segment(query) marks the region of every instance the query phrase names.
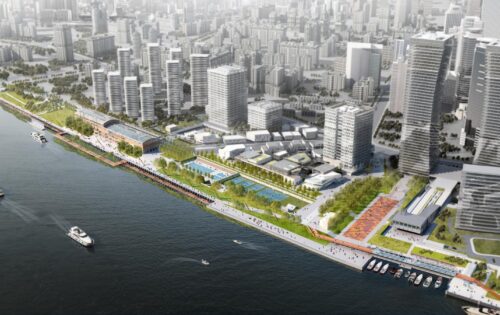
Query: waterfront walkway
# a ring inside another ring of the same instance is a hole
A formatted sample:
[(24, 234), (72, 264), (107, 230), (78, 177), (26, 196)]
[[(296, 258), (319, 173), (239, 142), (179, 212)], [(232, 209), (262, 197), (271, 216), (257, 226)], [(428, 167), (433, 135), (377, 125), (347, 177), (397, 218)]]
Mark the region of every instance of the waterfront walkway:
[(220, 201), (216, 201), (208, 206), (208, 208), (218, 213), (250, 226), (276, 237), (322, 256), (326, 258), (348, 266), (357, 270), (361, 271), (365, 265), (372, 257), (369, 253), (352, 248), (347, 246), (343, 246), (336, 243), (332, 243), (325, 245), (319, 243), (291, 232), (265, 221), (244, 212), (234, 209)]

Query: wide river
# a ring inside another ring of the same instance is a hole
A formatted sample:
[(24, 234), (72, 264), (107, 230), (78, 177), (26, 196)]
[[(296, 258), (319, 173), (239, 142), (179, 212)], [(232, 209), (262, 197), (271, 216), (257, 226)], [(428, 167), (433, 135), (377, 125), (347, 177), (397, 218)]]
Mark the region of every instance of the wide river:
[[(0, 186), (7, 195), (0, 203), (0, 314), (289, 314), (461, 314), (462, 302), (445, 296), (442, 290), (409, 287), (405, 281), (368, 272), (357, 272), (266, 235), (209, 213), (194, 204), (170, 194), (129, 172), (112, 168), (86, 158), (55, 143), (51, 134), (46, 132), (49, 143), (43, 146), (31, 140), (32, 126), (0, 108)], [(77, 224), (96, 239), (95, 249), (89, 251), (65, 236), (66, 228)], [(243, 241), (243, 246), (232, 243), (233, 238)], [(209, 266), (201, 265), (200, 259), (211, 261)]]

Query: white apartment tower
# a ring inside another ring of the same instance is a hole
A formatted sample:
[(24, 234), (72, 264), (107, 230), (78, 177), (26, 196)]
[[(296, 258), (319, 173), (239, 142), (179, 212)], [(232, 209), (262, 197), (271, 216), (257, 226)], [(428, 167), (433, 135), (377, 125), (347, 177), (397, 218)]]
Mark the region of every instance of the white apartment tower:
[(365, 43), (349, 42), (347, 45), (346, 70), (346, 78), (351, 87), (354, 82), (367, 77), (372, 77), (375, 82), (375, 88), (378, 89), (380, 82), (383, 45)]
[(400, 168), (402, 172), (417, 175), (428, 176), (438, 160), (439, 154), (439, 118), (441, 106), (441, 101), (444, 83), (449, 65), (452, 48), (452, 36), (441, 33), (428, 33), (419, 34), (412, 37), (407, 72), (404, 113), (404, 118), (402, 134), (400, 156)]
[(500, 39), (500, 20), (499, 16), (500, 8), (500, 1), (496, 0), (483, 0), (482, 5), (482, 11), (481, 18), (484, 23), (484, 31), (483, 36), (488, 37)]
[(327, 108), (325, 113), (324, 148), (323, 150), (324, 160), (349, 172), (352, 173), (362, 169), (368, 165), (371, 158), (372, 146), (371, 141), (373, 118), (373, 109), (369, 107), (363, 107), (345, 105), (335, 108)]
[(103, 69), (92, 70), (92, 81), (93, 85), (94, 101), (95, 106), (98, 106), (106, 104), (106, 86), (105, 73)]
[(219, 130), (227, 131), (237, 124), (247, 122), (247, 86), (246, 73), (245, 69), (239, 66), (229, 65), (225, 65), (220, 67), (208, 70), (208, 105), (207, 109), (208, 119), (208, 124)]
[(474, 160), (474, 164), (490, 166), (500, 167), (500, 141), (499, 137), (500, 133), (500, 41), (486, 46), (485, 65), (484, 96), (484, 103), (477, 146)]
[(118, 114), (123, 112), (123, 100), (122, 95), (123, 83), (123, 79), (119, 71), (115, 71), (111, 72), (108, 72), (108, 86), (110, 102), (110, 108), (109, 108), (112, 113)]
[(180, 62), (177, 60), (167, 60), (166, 63), (166, 73), (167, 89), (168, 111), (168, 116), (175, 116), (181, 114), (182, 102), (181, 96), (183, 92), (183, 85), (181, 77), (181, 73)]
[(103, 34), (108, 33), (108, 19), (105, 8), (102, 8), (99, 2), (95, 1), (91, 3), (92, 33), (94, 35)]
[(129, 76), (124, 78), (124, 90), (126, 114), (131, 118), (136, 118), (140, 117), (140, 106), (139, 99), (138, 86), (137, 77), (133, 76)]
[(262, 101), (254, 103), (248, 105), (248, 124), (250, 127), (250, 129), (259, 130), (267, 130), (270, 132), (274, 132), (281, 131), (282, 127), (282, 105), (278, 103), (269, 101)]
[(409, 16), (411, 10), (411, 6), (412, 0), (396, 0), (395, 4), (394, 23), (393, 27), (396, 31), (402, 28), (408, 24)]
[(460, 26), (461, 21), (463, 17), (462, 7), (453, 3), (450, 3), (450, 5), (445, 14), (444, 29), (445, 33), (449, 33), (450, 29), (454, 27)]
[(203, 107), (207, 106), (208, 100), (208, 74), (209, 62), (210, 54), (190, 54), (190, 60), (191, 84), (191, 88), (192, 106)]
[(120, 48), (118, 49), (117, 50), (117, 57), (118, 69), (123, 79), (124, 78), (132, 75), (131, 54), (131, 49), (129, 48)]
[(162, 81), (161, 64), (161, 49), (159, 43), (150, 43), (147, 45), (148, 63), (148, 73), (149, 81), (153, 86), (153, 90), (155, 95), (161, 94), (162, 90), (162, 85), (163, 85)]
[(144, 123), (144, 121), (155, 121), (154, 103), (154, 91), (152, 83), (144, 83), (140, 85), (140, 93), (141, 115), (141, 119)]
[(56, 52), (56, 58), (61, 61), (66, 62), (70, 62), (74, 61), (73, 43), (72, 38), (72, 33), (70, 25), (59, 25), (54, 28), (54, 36), (53, 40)]
[(405, 95), (406, 86), (407, 68), (407, 62), (403, 56), (397, 60), (393, 62), (391, 70), (390, 98), (389, 109), (391, 112), (396, 113), (396, 112), (403, 113), (404, 111)]

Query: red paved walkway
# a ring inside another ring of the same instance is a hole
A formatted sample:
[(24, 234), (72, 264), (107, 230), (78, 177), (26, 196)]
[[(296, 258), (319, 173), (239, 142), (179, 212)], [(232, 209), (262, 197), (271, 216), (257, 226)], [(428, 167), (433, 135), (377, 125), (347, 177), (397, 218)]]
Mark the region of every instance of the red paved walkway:
[(360, 216), (356, 222), (354, 222), (344, 234), (344, 236), (360, 241), (363, 241), (383, 219), (396, 205), (399, 201), (385, 197), (380, 197), (373, 205)]

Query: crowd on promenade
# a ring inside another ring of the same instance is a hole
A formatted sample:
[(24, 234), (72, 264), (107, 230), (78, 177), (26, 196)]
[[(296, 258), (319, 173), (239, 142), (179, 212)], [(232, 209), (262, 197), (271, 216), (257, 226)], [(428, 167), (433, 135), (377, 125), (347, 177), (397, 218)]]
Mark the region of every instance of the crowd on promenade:
[(361, 270), (366, 263), (371, 257), (369, 254), (347, 247), (331, 243), (326, 245), (324, 245), (296, 234), (246, 213), (235, 209), (221, 202), (215, 202), (209, 206), (213, 210), (237, 220), (255, 227), (263, 231), (289, 241), (297, 245), (322, 255), (323, 256), (352, 267)]

